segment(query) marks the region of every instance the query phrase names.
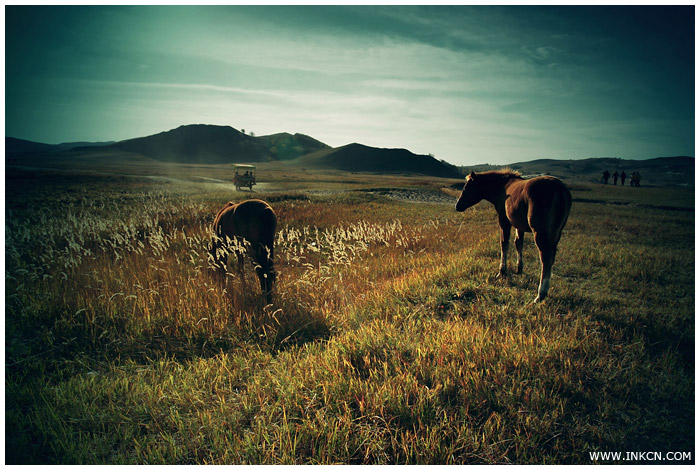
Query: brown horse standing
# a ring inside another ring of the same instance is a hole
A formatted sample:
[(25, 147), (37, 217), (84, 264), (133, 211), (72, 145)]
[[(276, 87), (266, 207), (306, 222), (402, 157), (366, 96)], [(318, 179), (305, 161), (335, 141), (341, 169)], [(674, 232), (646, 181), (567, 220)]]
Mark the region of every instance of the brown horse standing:
[[(254, 199), (241, 202), (237, 204), (230, 202), (219, 211), (213, 223), (212, 229), (214, 234), (210, 250), (219, 275), (223, 282), (225, 268), (228, 257), (228, 252), (225, 248), (224, 244), (226, 237), (240, 244), (246, 244), (248, 253), (255, 262), (255, 270), (260, 282), (262, 292), (269, 304), (272, 298), (272, 289), (275, 278), (273, 263), (274, 249), (274, 241), (277, 223), (277, 217), (271, 206), (266, 202)], [(239, 271), (244, 280), (244, 250), (238, 250), (237, 254)]]
[(499, 276), (507, 276), (507, 255), (511, 226), (516, 228), (515, 244), (518, 256), (517, 273), (522, 273), (522, 251), (525, 232), (533, 232), (536, 245), (539, 249), (542, 268), (538, 292), (535, 302), (544, 301), (548, 292), (552, 268), (561, 234), (569, 215), (572, 202), (571, 194), (565, 185), (557, 178), (546, 176), (525, 180), (518, 173), (506, 170), (481, 173), (471, 172), (467, 179), (455, 209), (460, 213), (484, 199), (495, 205), (501, 230), (501, 259)]

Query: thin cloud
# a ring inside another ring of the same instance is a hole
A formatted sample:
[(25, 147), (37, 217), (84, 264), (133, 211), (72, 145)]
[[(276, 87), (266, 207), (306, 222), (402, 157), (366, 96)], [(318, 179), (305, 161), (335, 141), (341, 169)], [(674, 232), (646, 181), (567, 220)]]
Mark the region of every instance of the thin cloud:
[[(418, 153), (432, 153), (454, 163), (491, 160), (502, 163), (543, 156), (657, 156), (661, 154), (694, 154), (693, 69), (686, 66), (693, 24), (679, 20), (682, 12), (676, 9), (515, 7), (241, 7), (31, 8), (20, 10), (7, 7), (15, 26), (7, 30), (6, 133), (39, 141), (104, 140), (135, 137), (189, 123), (213, 123), (254, 130), (258, 133), (303, 132), (334, 146), (356, 141), (382, 147), (403, 147)], [(27, 36), (21, 26), (29, 20), (41, 34)]]

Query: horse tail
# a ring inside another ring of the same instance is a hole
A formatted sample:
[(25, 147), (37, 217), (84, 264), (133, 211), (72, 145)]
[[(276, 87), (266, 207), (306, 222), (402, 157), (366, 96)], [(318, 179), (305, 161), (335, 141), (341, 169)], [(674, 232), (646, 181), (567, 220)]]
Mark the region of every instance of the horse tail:
[(259, 243), (266, 249), (270, 269), (272, 269), (274, 252), (274, 244), (277, 226), (277, 218), (273, 209), (268, 205), (263, 211), (261, 215), (261, 227)]
[(570, 192), (566, 186), (562, 182), (559, 190), (554, 198), (551, 209), (552, 213), (551, 214), (553, 223), (551, 225), (550, 239), (554, 247), (558, 244), (563, 230), (567, 222), (572, 204), (572, 197)]
[(265, 204), (266, 205), (259, 214), (258, 220), (260, 224), (258, 234), (258, 242), (255, 251), (256, 263), (260, 266), (256, 268), (263, 293), (268, 303), (272, 303), (272, 295), (273, 285), (276, 280), (276, 273), (274, 267), (274, 243), (276, 235), (277, 219), (275, 212), (269, 205)]

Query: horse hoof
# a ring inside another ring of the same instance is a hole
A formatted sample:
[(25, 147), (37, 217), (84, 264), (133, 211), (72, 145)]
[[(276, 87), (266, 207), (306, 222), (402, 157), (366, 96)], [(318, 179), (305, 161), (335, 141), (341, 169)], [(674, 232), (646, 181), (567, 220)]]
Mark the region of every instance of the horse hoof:
[(544, 299), (545, 298), (541, 298), (539, 295), (534, 299), (533, 304), (537, 304), (542, 302)]

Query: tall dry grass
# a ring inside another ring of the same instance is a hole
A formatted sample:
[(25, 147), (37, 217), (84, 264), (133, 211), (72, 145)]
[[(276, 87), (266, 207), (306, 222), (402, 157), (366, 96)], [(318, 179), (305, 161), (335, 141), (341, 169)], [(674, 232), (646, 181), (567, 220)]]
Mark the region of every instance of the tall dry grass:
[[(498, 234), (493, 210), (484, 203), (461, 215), (448, 205), (404, 203), (365, 193), (307, 196), (301, 193), (267, 194), (280, 219), (275, 261), (279, 276), (273, 304), (265, 306), (249, 265), (245, 281), (230, 269), (224, 291), (210, 275), (209, 224), (225, 199), (218, 193), (202, 194), (117, 181), (98, 190), (64, 192), (64, 199), (51, 200), (36, 192), (43, 204), (23, 204), (33, 193), (9, 201), (6, 214), (6, 411), (8, 463), (585, 463), (593, 450), (693, 450), (694, 339), (693, 212), (660, 208), (636, 192), (629, 206), (576, 202), (555, 263), (551, 297), (544, 305), (530, 305), (539, 270), (536, 249), (528, 239), (524, 275), (497, 280)], [(593, 185), (574, 193), (589, 200), (605, 196)]]

